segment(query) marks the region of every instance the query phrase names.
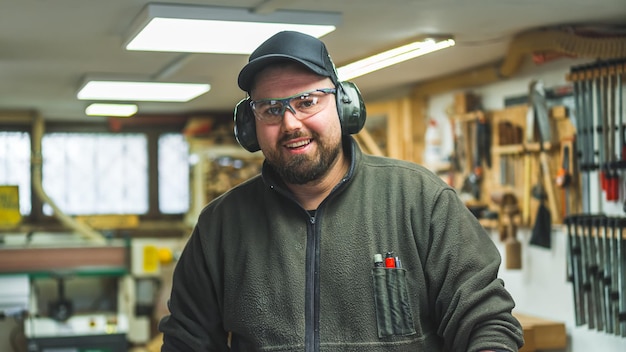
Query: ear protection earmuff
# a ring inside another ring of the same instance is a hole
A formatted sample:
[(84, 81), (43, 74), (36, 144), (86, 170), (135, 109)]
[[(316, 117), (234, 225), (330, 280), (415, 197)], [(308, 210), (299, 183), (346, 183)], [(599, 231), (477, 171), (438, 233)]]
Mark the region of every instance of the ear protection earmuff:
[(354, 83), (345, 81), (347, 82), (339, 82), (336, 94), (337, 107), (343, 135), (357, 134), (363, 127), (366, 119), (366, 109), (360, 92)]
[(255, 118), (250, 104), (251, 100), (249, 97), (242, 100), (236, 105), (234, 112), (234, 135), (239, 144), (245, 149), (251, 152), (255, 152), (261, 149), (257, 140), (255, 122)]
[[(359, 90), (353, 82), (339, 82), (337, 86), (336, 97), (336, 104), (343, 135), (357, 134), (363, 128), (366, 118), (366, 108)], [(260, 148), (257, 139), (254, 114), (250, 105), (250, 97), (240, 101), (236, 106), (234, 112), (234, 131), (235, 137), (239, 144), (245, 149), (251, 152), (257, 152)]]

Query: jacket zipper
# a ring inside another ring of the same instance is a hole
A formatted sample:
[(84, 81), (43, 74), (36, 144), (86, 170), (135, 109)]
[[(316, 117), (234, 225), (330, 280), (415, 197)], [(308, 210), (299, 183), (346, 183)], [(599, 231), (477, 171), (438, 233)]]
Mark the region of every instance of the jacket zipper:
[(305, 315), (305, 352), (315, 352), (319, 351), (319, 236), (317, 229), (315, 216), (310, 216), (309, 219), (306, 256), (306, 270)]
[(319, 352), (320, 348), (320, 280), (319, 274), (320, 266), (320, 239), (321, 235), (317, 219), (320, 219), (324, 208), (323, 204), (333, 198), (337, 190), (341, 188), (347, 182), (348, 178), (344, 177), (333, 190), (329, 196), (318, 206), (315, 216), (309, 216), (306, 256), (306, 273), (305, 312), (305, 352)]
[[(320, 348), (320, 284), (319, 280), (320, 254), (320, 232), (316, 219), (320, 218), (321, 212), (323, 208), (323, 204), (333, 198), (336, 191), (344, 186), (350, 177), (346, 176), (335, 186), (329, 195), (319, 206), (314, 216), (309, 215), (303, 208), (309, 218), (307, 229), (306, 262), (305, 272), (306, 277), (305, 290), (305, 352), (319, 352)], [(297, 203), (294, 196), (273, 184), (269, 187)], [(351, 175), (354, 167), (354, 163), (352, 163), (349, 173)], [(355, 160), (355, 153), (352, 149), (352, 160)]]

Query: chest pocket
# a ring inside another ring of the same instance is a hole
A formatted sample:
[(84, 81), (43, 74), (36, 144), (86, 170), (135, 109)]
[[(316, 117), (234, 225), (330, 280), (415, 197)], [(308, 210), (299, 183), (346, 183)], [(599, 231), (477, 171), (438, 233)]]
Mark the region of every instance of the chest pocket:
[(379, 338), (391, 336), (404, 336), (411, 335), (416, 333), (413, 320), (411, 308), (408, 295), (406, 279), (406, 269), (402, 268), (373, 268), (372, 273), (376, 306), (376, 312), (378, 332)]

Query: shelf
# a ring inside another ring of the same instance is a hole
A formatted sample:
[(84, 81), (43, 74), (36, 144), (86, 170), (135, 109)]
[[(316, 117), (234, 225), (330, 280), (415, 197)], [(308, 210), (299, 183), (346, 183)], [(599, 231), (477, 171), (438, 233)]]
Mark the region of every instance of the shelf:
[[(509, 154), (522, 154), (528, 152), (541, 152), (541, 147), (540, 143), (532, 143), (530, 144), (517, 144), (494, 146), (492, 147), (492, 151), (497, 154), (502, 154), (500, 155)], [(543, 150), (547, 152), (552, 150), (555, 145), (549, 142), (545, 142), (543, 145)]]

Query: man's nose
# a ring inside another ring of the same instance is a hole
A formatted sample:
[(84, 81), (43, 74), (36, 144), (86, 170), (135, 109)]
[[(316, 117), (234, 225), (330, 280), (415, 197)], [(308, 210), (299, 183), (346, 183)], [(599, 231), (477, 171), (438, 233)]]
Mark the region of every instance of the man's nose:
[(282, 123), (286, 130), (292, 130), (300, 126), (300, 121), (296, 116), (297, 112), (288, 104), (285, 109), (283, 116)]
[(284, 115), (285, 114), (289, 111), (295, 116), (297, 113), (294, 108), (293, 108), (289, 102), (288, 101), (285, 105)]

